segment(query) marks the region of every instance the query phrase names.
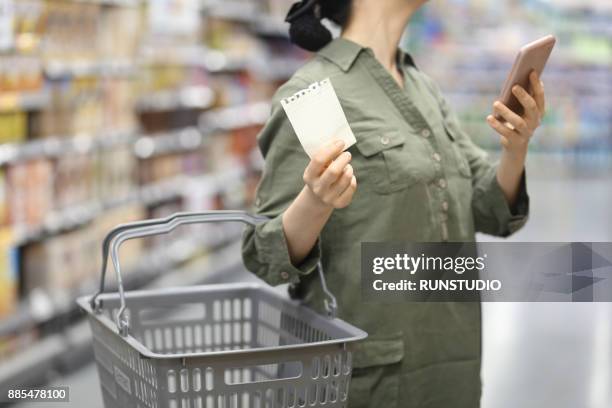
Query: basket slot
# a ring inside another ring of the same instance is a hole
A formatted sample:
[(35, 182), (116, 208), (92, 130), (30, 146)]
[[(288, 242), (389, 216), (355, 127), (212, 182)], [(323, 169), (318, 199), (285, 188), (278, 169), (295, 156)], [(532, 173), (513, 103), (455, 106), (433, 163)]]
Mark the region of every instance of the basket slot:
[(168, 321), (174, 321), (178, 323), (188, 321), (200, 321), (205, 319), (206, 315), (206, 306), (202, 303), (188, 303), (171, 306), (146, 308), (139, 311), (138, 315), (140, 324), (144, 326), (158, 324), (162, 324)]
[(186, 393), (192, 391), (212, 391), (214, 388), (214, 372), (212, 367), (207, 367), (203, 369), (199, 368), (194, 368), (190, 371), (189, 369), (185, 368), (179, 370), (171, 369), (166, 372), (166, 383), (167, 391), (172, 394), (179, 392)]

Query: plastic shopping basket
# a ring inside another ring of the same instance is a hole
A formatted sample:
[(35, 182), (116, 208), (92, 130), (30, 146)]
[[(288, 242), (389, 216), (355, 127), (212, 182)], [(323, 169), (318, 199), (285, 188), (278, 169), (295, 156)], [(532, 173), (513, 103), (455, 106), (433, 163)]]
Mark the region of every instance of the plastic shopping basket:
[[(120, 245), (127, 240), (169, 232), (183, 224), (236, 221), (256, 225), (267, 219), (239, 211), (212, 211), (199, 213), (179, 213), (166, 218), (142, 221), (118, 226), (107, 235), (103, 244), (103, 262), (100, 289), (96, 295), (79, 298), (77, 303), (88, 313), (92, 331), (94, 349), (105, 408), (137, 407), (158, 408), (221, 408), (346, 407), (352, 366), (351, 351), (355, 342), (368, 336), (365, 332), (335, 317), (336, 303), (332, 294), (328, 291), (320, 264), (318, 271), (326, 297), (325, 306), (329, 316), (322, 316), (295, 301), (285, 298), (267, 286), (256, 284), (225, 284), (124, 292), (118, 255)], [(107, 260), (109, 253), (117, 276), (118, 292), (103, 294)]]

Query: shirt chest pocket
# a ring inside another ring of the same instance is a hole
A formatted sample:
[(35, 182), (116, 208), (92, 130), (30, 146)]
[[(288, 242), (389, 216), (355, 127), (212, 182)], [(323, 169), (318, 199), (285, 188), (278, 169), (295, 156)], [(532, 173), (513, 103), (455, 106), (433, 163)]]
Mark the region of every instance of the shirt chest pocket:
[(430, 160), (427, 160), (426, 155), (418, 144), (407, 140), (406, 136), (395, 130), (383, 130), (364, 133), (359, 133), (357, 143), (352, 149), (358, 153), (353, 155), (352, 163), (359, 188), (370, 190), (383, 194), (388, 194), (408, 188), (418, 183), (425, 183), (431, 181), (434, 177), (435, 171)]

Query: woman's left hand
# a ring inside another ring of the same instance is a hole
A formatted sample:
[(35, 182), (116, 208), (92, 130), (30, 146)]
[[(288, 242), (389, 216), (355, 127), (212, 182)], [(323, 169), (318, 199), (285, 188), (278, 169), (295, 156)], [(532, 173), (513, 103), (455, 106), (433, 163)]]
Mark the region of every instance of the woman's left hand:
[(507, 152), (520, 157), (524, 157), (527, 151), (528, 144), (531, 137), (540, 124), (545, 112), (545, 99), (543, 83), (540, 81), (536, 72), (532, 71), (529, 77), (530, 81), (531, 94), (522, 87), (516, 84), (512, 89), (512, 93), (522, 105), (524, 109), (524, 113), (520, 116), (512, 111), (500, 101), (495, 101), (493, 105), (493, 111), (507, 122), (505, 124), (491, 115), (487, 116), (487, 122), (500, 136), (501, 143)]

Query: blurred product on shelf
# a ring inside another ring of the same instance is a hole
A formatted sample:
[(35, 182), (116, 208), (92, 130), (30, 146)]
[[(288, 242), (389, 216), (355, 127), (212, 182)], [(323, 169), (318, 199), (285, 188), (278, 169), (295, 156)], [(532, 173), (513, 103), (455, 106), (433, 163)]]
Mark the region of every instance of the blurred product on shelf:
[(6, 227), (9, 222), (8, 210), (7, 193), (7, 188), (5, 175), (4, 170), (0, 167), (0, 228)]
[(18, 227), (22, 226), (29, 227), (39, 225), (44, 222), (45, 217), (53, 208), (53, 178), (52, 165), (50, 161), (46, 159), (38, 159), (9, 166), (7, 174), (8, 182), (8, 192), (9, 214), (10, 223), (14, 226)]
[(405, 41), (419, 67), (436, 80), (462, 120), (465, 129), (480, 145), (493, 149), (498, 147), (497, 139), (486, 125), (484, 118), (500, 91), (518, 49), (523, 45), (546, 34), (553, 33), (558, 39), (557, 45), (551, 56), (543, 76), (547, 91), (547, 111), (543, 126), (530, 145), (533, 150), (557, 153), (584, 153), (589, 157), (612, 151), (612, 117), (608, 108), (612, 102), (612, 48), (610, 41), (610, 20), (612, 11), (603, 1), (577, 2), (544, 2), (537, 0), (527, 0), (518, 6), (513, 2), (471, 1), (433, 2), (421, 10), (409, 26)]
[(110, 200), (122, 199), (128, 196), (136, 187), (135, 170), (138, 164), (129, 145), (115, 147), (110, 149), (101, 150), (97, 156), (97, 160), (94, 164), (94, 171), (97, 176), (95, 183), (97, 194), (92, 198), (96, 201), (103, 202)]
[(56, 59), (64, 63), (72, 61), (84, 61), (93, 62), (107, 59), (132, 58), (135, 54), (143, 33), (141, 11), (138, 7), (109, 7), (93, 2), (67, 1), (45, 1), (43, 7), (44, 19), (43, 38), (41, 44), (44, 59), (48, 61)]
[(26, 139), (27, 125), (27, 115), (22, 112), (5, 112), (0, 114), (0, 143), (13, 143), (22, 141)]
[(15, 268), (15, 251), (11, 244), (11, 231), (3, 226), (0, 230), (0, 318), (4, 318), (15, 310), (17, 299), (17, 287), (18, 281), (17, 276), (17, 272)]
[[(70, 301), (75, 293), (80, 293), (80, 285), (91, 282), (98, 277), (101, 264), (99, 259), (100, 243), (108, 231), (118, 224), (125, 222), (144, 219), (147, 215), (145, 209), (137, 203), (120, 207), (103, 214), (92, 223), (87, 225), (82, 228), (55, 235), (43, 241), (28, 244), (22, 248), (20, 256), (22, 264), (21, 268), (23, 276), (22, 291), (25, 296), (37, 290), (47, 293), (53, 301)], [(142, 252), (141, 241), (133, 241), (126, 244), (122, 251), (122, 259), (127, 271), (133, 268)]]
[[(16, 250), (12, 244), (12, 238), (10, 229), (5, 227), (0, 227), (0, 322), (16, 312), (18, 304), (18, 273), (16, 265)], [(0, 336), (0, 363), (13, 349), (13, 336), (9, 337), (4, 337)]]
[(0, 91), (4, 94), (18, 92), (32, 92), (39, 91), (43, 84), (43, 74), (41, 61), (38, 58), (25, 55), (27, 56), (4, 56), (0, 62)]

